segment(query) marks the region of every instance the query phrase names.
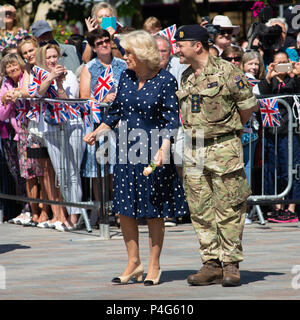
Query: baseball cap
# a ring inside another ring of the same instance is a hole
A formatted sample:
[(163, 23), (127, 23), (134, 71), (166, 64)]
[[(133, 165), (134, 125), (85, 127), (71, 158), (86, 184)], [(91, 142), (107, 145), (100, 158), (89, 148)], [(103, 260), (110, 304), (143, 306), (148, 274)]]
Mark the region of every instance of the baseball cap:
[(39, 37), (43, 34), (47, 32), (51, 32), (52, 30), (52, 29), (47, 21), (41, 20), (39, 20), (34, 23), (33, 24), (31, 28), (32, 33), (34, 37), (38, 38)]

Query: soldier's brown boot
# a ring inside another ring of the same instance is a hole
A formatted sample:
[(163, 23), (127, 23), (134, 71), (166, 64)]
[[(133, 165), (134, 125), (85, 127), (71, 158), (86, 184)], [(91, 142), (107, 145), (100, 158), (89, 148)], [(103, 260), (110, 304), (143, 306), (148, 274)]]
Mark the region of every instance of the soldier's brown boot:
[(227, 287), (238, 286), (240, 283), (240, 278), (239, 263), (237, 262), (233, 262), (229, 263), (224, 263), (223, 266), (223, 274), (222, 285), (223, 287)]
[(199, 286), (201, 286), (213, 284), (220, 284), (222, 281), (222, 266), (220, 261), (218, 260), (208, 260), (208, 261), (204, 263), (201, 269), (195, 274), (189, 275), (187, 279), (187, 282), (192, 285)]

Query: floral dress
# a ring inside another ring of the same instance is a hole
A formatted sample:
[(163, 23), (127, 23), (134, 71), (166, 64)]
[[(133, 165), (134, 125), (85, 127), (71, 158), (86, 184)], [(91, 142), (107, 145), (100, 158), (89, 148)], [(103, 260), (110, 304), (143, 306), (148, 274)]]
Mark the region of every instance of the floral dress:
[(18, 42), (24, 37), (29, 35), (27, 30), (26, 30), (22, 28), (18, 28), (18, 30), (16, 34), (7, 31), (4, 36), (1, 36), (0, 39), (0, 50), (2, 51), (5, 47), (10, 46), (17, 46)]

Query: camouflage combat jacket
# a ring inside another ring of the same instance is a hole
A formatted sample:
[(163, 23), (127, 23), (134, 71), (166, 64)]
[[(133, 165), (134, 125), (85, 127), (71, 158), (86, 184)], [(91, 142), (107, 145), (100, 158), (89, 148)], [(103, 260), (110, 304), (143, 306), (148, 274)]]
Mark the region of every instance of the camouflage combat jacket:
[(232, 64), (222, 59), (210, 56), (207, 65), (199, 77), (196, 78), (193, 70), (191, 66), (183, 72), (181, 82), (181, 88), (177, 93), (180, 102), (183, 124), (183, 128), (187, 129), (191, 128), (204, 130), (204, 139), (213, 138), (229, 132), (237, 131), (243, 129), (240, 116), (238, 111), (250, 109), (257, 104), (256, 99), (253, 95), (251, 87), (248, 84), (243, 72)]

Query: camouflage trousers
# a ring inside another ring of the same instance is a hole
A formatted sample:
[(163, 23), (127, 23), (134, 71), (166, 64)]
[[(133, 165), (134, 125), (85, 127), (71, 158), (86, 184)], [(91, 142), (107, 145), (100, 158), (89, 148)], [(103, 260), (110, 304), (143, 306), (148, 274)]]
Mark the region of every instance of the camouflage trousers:
[(191, 220), (195, 231), (200, 243), (200, 252), (203, 263), (214, 258), (224, 262), (243, 261), (242, 238), (246, 209), (246, 199), (251, 193), (246, 177), (243, 165), (242, 143), (238, 137), (232, 140), (206, 147), (204, 147), (204, 153), (203, 172), (192, 167), (184, 166), (184, 180), (186, 197), (189, 205)]

